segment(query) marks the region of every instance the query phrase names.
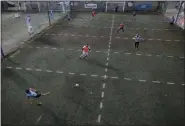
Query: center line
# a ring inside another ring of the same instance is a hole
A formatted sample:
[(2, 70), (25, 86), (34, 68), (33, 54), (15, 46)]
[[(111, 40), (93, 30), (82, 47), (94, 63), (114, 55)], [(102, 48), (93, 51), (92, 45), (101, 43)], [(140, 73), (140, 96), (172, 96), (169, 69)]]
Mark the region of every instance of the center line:
[(98, 115), (98, 122), (102, 121), (101, 120), (101, 115)]
[(101, 101), (100, 104), (100, 110), (103, 106), (103, 103)]
[(105, 88), (105, 82), (103, 85), (103, 88)]
[(105, 68), (105, 72), (107, 72), (107, 68)]
[(104, 95), (104, 92), (102, 92), (101, 96), (103, 99)]

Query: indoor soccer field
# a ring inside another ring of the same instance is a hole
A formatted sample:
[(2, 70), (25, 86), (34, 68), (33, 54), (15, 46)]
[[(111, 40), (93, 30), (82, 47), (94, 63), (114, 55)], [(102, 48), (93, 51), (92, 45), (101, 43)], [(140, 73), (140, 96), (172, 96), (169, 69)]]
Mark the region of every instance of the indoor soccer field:
[[(41, 35), (33, 40), (25, 44), (2, 63), (2, 83), (1, 87), (2, 113), (2, 124), (27, 125), (53, 125), (57, 126), (66, 125), (143, 125), (183, 125), (184, 115), (184, 85), (184, 32), (175, 26), (168, 30), (169, 24), (162, 15), (156, 14), (137, 14), (136, 20), (132, 20), (132, 14), (98, 13), (92, 21), (91, 17), (91, 13), (81, 12), (73, 12), (71, 21), (69, 25), (67, 20), (61, 20)], [(44, 92), (51, 92), (51, 94), (40, 98), (42, 102), (42, 106), (37, 106), (36, 101), (31, 104), (26, 102), (25, 90), (31, 87)], [(88, 43), (92, 50), (86, 59), (80, 59), (79, 57), (82, 53), (82, 47)], [(135, 50), (134, 46), (135, 40), (132, 39), (138, 32), (144, 40), (140, 42), (139, 49)], [(121, 21), (125, 26), (125, 31), (117, 33)], [(73, 87), (78, 83), (80, 87)]]

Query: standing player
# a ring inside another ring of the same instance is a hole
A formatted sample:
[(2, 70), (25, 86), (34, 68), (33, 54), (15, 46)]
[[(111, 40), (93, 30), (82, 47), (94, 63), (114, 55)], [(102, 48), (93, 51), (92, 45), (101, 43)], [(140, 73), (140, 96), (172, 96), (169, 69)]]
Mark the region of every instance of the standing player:
[(92, 11), (92, 18), (93, 20), (96, 15), (94, 8)]
[(138, 49), (139, 47), (140, 40), (142, 39), (140, 35), (137, 33), (135, 37), (132, 39), (135, 39), (135, 49)]
[(69, 12), (67, 16), (68, 22), (69, 25), (70, 23), (71, 17)]
[(125, 24), (121, 23), (119, 29), (118, 28), (117, 33), (121, 30), (124, 32), (124, 25)]
[(88, 56), (88, 52), (90, 51), (90, 47), (87, 43), (87, 45), (83, 46), (82, 51), (82, 56), (81, 54), (80, 58), (84, 58)]
[(132, 16), (133, 14), (133, 16), (132, 20), (136, 20), (136, 12), (134, 10)]
[[(36, 98), (38, 100), (40, 96), (45, 96), (50, 94), (50, 92), (44, 93), (42, 93), (32, 88), (28, 88), (30, 89), (26, 89), (26, 91), (25, 91), (28, 99), (31, 98)], [(40, 105), (43, 103), (40, 103), (42, 102), (38, 103)], [(30, 103), (32, 102), (30, 101), (29, 101)]]
[(168, 29), (172, 27), (175, 21), (175, 17), (173, 15), (170, 22), (170, 25)]

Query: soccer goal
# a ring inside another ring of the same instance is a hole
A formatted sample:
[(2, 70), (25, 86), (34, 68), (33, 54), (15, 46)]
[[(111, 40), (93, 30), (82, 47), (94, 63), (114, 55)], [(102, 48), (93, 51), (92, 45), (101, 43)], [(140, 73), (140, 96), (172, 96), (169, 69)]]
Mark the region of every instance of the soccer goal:
[(116, 2), (118, 1), (106, 1), (105, 13), (106, 12), (115, 12), (115, 11), (117, 7), (117, 11), (120, 12), (124, 12), (125, 11), (125, 7), (126, 3), (125, 1)]

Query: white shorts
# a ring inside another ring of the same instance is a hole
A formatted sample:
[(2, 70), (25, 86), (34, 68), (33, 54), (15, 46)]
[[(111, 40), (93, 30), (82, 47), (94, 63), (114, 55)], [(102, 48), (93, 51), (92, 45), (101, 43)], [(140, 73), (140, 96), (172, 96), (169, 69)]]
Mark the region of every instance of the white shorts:
[(83, 56), (87, 56), (88, 54), (88, 52), (83, 51)]

